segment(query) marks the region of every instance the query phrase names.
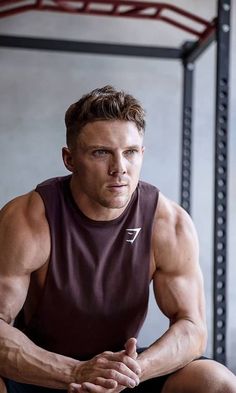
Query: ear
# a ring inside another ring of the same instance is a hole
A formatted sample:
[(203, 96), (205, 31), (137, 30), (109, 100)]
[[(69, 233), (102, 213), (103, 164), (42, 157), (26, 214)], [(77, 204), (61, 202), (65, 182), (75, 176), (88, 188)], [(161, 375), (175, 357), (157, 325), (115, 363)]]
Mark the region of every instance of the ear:
[(62, 156), (65, 167), (71, 172), (73, 173), (75, 169), (74, 166), (72, 154), (69, 148), (65, 147), (63, 147), (62, 150)]

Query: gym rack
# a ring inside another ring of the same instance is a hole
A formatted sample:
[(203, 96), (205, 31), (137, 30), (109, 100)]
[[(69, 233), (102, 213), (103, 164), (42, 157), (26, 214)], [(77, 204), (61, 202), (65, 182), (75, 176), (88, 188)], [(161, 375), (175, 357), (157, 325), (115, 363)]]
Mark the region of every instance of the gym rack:
[[(180, 47), (163, 47), (77, 41), (41, 38), (35, 38), (26, 36), (0, 35), (0, 47), (84, 53), (104, 55), (118, 55), (181, 60), (183, 67), (182, 143), (180, 193), (180, 203), (187, 212), (191, 213), (191, 176), (193, 92), (193, 85), (195, 62), (212, 43), (216, 42), (215, 136), (214, 197), (214, 235), (213, 242), (214, 248), (213, 307), (213, 355), (214, 359), (226, 365), (226, 333), (227, 311), (226, 291), (227, 255), (227, 166), (229, 83), (230, 20), (231, 0), (217, 0), (217, 16), (209, 21), (174, 5), (158, 2), (152, 2), (120, 0), (33, 0), (29, 1), (21, 0), (0, 0), (0, 18), (4, 18), (24, 12), (33, 11), (46, 11), (79, 14), (100, 15), (110, 17), (119, 17), (161, 20), (193, 35), (194, 40), (184, 42)], [(178, 21), (178, 16), (184, 17), (185, 22)], [(192, 27), (191, 23), (199, 27)]]

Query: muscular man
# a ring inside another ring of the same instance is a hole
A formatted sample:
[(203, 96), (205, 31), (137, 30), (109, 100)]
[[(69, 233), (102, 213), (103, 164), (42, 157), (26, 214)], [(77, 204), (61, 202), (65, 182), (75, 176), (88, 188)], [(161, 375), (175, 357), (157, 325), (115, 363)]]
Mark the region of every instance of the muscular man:
[[(206, 343), (206, 330), (202, 276), (198, 261), (198, 240), (192, 221), (183, 209), (168, 199), (153, 186), (139, 180), (144, 151), (143, 142), (145, 124), (143, 108), (134, 97), (107, 86), (84, 96), (69, 108), (66, 114), (67, 147), (63, 148), (63, 160), (71, 175), (48, 180), (37, 186), (35, 190), (8, 203), (1, 211), (0, 254), (0, 383), (1, 393), (51, 393), (63, 390), (69, 392), (116, 393), (128, 388), (147, 393), (236, 393), (236, 378), (227, 368), (211, 360), (199, 359), (204, 351)], [(157, 304), (170, 321), (168, 331), (142, 352), (137, 347), (136, 338), (145, 318), (148, 302), (148, 287), (152, 280)]]

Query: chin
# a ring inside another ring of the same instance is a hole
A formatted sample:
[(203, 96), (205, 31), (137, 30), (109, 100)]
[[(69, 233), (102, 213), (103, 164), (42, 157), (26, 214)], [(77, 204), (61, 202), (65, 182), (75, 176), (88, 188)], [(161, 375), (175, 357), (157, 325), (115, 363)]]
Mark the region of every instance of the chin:
[(121, 209), (126, 207), (130, 200), (130, 197), (125, 197), (127, 198), (115, 198), (114, 200), (106, 201), (106, 207), (108, 208), (117, 209)]

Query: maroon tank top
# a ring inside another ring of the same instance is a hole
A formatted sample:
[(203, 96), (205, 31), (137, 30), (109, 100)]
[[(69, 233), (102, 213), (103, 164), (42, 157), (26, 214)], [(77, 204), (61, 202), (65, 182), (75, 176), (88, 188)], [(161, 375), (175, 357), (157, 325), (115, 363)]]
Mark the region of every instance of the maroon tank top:
[(85, 216), (79, 209), (73, 199), (70, 189), (70, 176), (49, 180), (37, 186), (36, 190), (41, 196), (45, 206), (46, 216), (50, 227), (51, 243), (51, 252), (47, 275), (42, 297), (39, 302), (37, 310), (27, 326), (24, 322), (24, 309), (14, 323), (19, 328), (33, 341), (38, 345), (50, 351), (80, 359), (86, 359), (106, 350), (116, 351), (122, 349), (128, 338), (137, 336), (146, 316), (148, 303), (151, 238), (154, 214), (156, 209), (158, 198), (158, 191), (155, 187), (143, 182), (139, 183), (125, 211), (116, 219), (109, 221), (94, 221)]

